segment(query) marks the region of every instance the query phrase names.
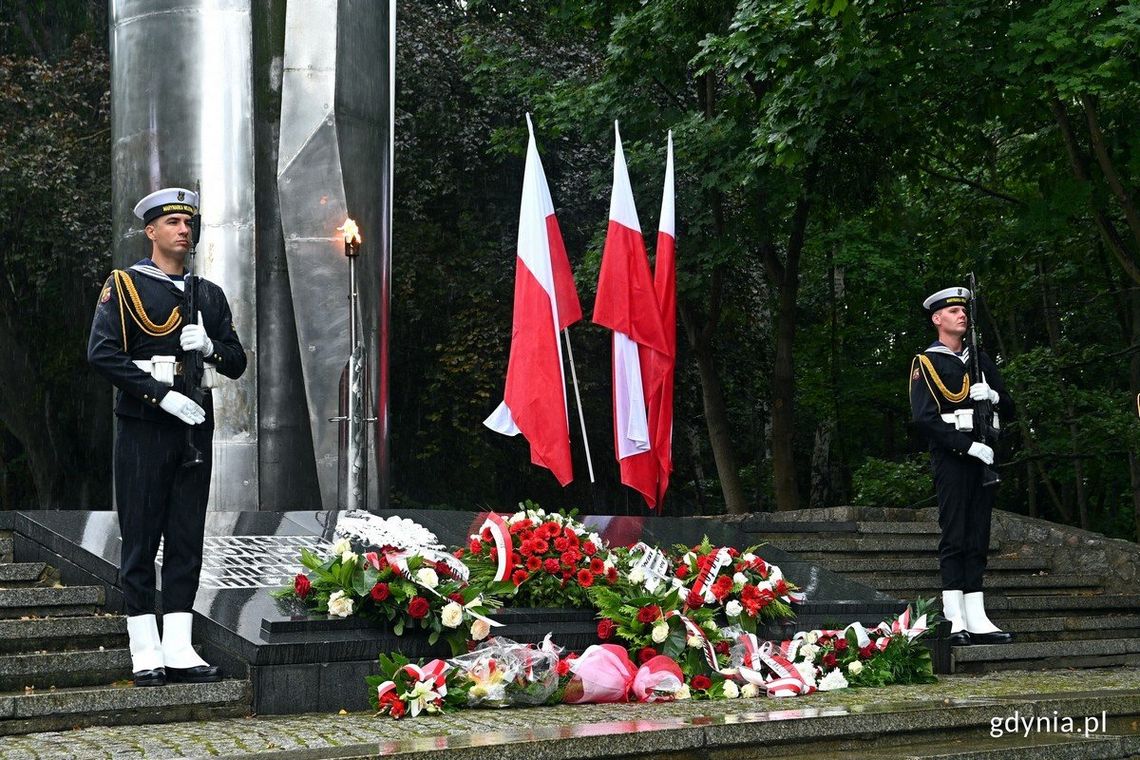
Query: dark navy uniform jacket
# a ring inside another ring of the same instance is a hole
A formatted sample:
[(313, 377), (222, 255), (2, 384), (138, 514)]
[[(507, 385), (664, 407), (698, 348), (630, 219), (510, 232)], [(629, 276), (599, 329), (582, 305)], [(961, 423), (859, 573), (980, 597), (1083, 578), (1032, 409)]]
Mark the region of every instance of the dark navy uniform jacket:
[[(910, 379), (910, 397), (913, 421), (917, 429), (928, 441), (931, 450), (942, 449), (964, 456), (975, 439), (972, 434), (956, 430), (954, 424), (944, 421), (941, 416), (957, 409), (973, 409), (973, 404), (968, 393), (968, 346), (962, 354), (956, 354), (939, 341), (935, 342), (912, 360)], [(1014, 406), (996, 365), (985, 352), (981, 352), (979, 363), (986, 383), (999, 394), (999, 401), (994, 406), (1003, 426), (1013, 419)]]
[[(158, 381), (134, 364), (133, 360), (150, 360), (154, 355), (182, 357), (179, 338), (183, 324), (196, 322), (197, 315), (183, 315), (184, 293), (147, 259), (126, 270), (115, 270), (105, 283), (96, 306), (88, 347), (88, 362), (117, 388), (115, 414), (178, 426), (184, 423), (159, 407), (159, 403), (172, 388)], [(245, 371), (247, 358), (233, 326), (230, 308), (221, 287), (195, 276), (197, 304), (207, 334), (213, 342), (213, 353), (203, 359), (225, 376), (236, 379)], [(206, 420), (198, 427), (212, 430), (214, 422), (211, 394), (208, 390), (204, 392)], [(186, 394), (182, 375), (177, 375), (173, 389)]]

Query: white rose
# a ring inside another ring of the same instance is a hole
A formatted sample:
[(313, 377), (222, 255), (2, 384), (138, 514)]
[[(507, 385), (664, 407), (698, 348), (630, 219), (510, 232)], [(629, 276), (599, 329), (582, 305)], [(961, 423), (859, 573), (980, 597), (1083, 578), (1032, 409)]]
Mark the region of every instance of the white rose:
[(738, 600), (730, 600), (725, 606), (725, 612), (728, 617), (737, 617), (743, 612), (743, 606)]
[(742, 573), (738, 572), (733, 575), (733, 581), (735, 585), (742, 587), (748, 583), (748, 578)]
[(814, 631), (809, 631), (804, 635), (803, 640), (805, 644), (809, 644), (813, 645), (818, 642), (818, 634)]
[(759, 694), (759, 688), (754, 684), (750, 683), (746, 683), (740, 690), (741, 697), (746, 698), (756, 698)]
[(437, 587), (439, 583), (438, 574), (431, 568), (420, 568), (416, 575), (417, 582), (426, 588), (433, 589)]
[(456, 628), (462, 623), (464, 614), (463, 607), (456, 602), (452, 601), (445, 606), (441, 611), (441, 623), (448, 628)]
[(817, 687), (819, 691), (827, 691), (847, 688), (849, 684), (840, 669), (837, 668), (828, 673), (819, 683)]
[(357, 555), (353, 552), (349, 550), (342, 553), (341, 556), (341, 561), (342, 565), (355, 564), (357, 559)]
[(774, 565), (769, 565), (769, 571), (770, 569), (768, 580), (773, 584), (784, 577), (780, 568)]
[(328, 610), (330, 615), (342, 617), (347, 617), (353, 613), (353, 600), (345, 595), (345, 591), (336, 591), (330, 596), (328, 604)]
[(550, 521), (560, 525), (564, 524), (563, 523), (563, 518), (561, 514), (557, 513), (553, 513), (548, 516), (548, 518)]
[(731, 681), (725, 681), (723, 691), (725, 698), (734, 699), (740, 697), (741, 692), (735, 682)]
[(691, 648), (697, 649), (702, 647), (703, 643), (702, 638), (696, 635), (692, 635), (687, 638), (687, 646)]
[(863, 671), (864, 667), (862, 663), (856, 660), (851, 662), (847, 667), (848, 672), (853, 676), (857, 676)]
[(653, 625), (651, 637), (654, 643), (663, 643), (669, 636), (669, 625), (663, 621), (659, 621)]
[(691, 696), (689, 686), (688, 684), (683, 684), (673, 695), (675, 700), (685, 700), (690, 699)]
[(815, 686), (816, 682), (815, 666), (810, 662), (795, 662), (794, 666), (801, 677), (808, 685)]
[(757, 585), (758, 590), (765, 591), (773, 591), (773, 583), (769, 581), (763, 581), (755, 585)]
[(341, 555), (347, 551), (351, 551), (351, 544), (349, 540), (345, 538), (342, 538), (333, 545), (332, 554)]
[(641, 567), (635, 567), (630, 573), (628, 577), (630, 582), (636, 584), (642, 584), (645, 580), (645, 574)]
[(520, 511), (515, 513), (508, 519), (508, 523), (512, 525), (516, 524), (522, 521), (526, 517), (525, 513)]
[(588, 537), (589, 541), (594, 544), (597, 548), (601, 549), (604, 544), (602, 538), (596, 533), (590, 533)]
[(749, 563), (754, 562), (758, 557), (754, 554), (750, 552), (742, 555), (741, 559), (745, 562)]
[(471, 640), (478, 641), (485, 639), (489, 634), (490, 630), (490, 626), (487, 621), (480, 619), (476, 619), (471, 626)]
[(701, 627), (710, 632), (715, 632), (719, 630), (717, 624), (714, 620), (710, 619), (704, 622)]
[(806, 644), (799, 648), (799, 653), (805, 662), (813, 663), (820, 650), (819, 647), (812, 644)]

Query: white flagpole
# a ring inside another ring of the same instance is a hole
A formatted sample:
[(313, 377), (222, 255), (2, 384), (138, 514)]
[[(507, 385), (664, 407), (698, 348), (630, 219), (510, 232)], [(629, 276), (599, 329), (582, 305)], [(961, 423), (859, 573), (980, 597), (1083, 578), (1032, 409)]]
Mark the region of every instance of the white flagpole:
[(595, 483), (595, 478), (592, 463), (592, 459), (585, 426), (576, 371), (568, 330), (564, 329), (562, 332), (564, 336), (567, 350), (579, 416), (590, 480), (591, 484)]

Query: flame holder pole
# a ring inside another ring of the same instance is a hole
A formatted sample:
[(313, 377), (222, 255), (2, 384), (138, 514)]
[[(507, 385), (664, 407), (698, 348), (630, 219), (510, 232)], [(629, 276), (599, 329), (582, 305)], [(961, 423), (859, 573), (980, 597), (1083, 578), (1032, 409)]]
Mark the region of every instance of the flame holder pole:
[(366, 411), (364, 384), (364, 352), (357, 315), (358, 297), (356, 278), (356, 261), (359, 255), (361, 245), (359, 237), (345, 236), (345, 254), (349, 261), (349, 303), (350, 353), (347, 378), (347, 417), (348, 433), (345, 454), (347, 460), (346, 477), (345, 509), (351, 510), (367, 508)]

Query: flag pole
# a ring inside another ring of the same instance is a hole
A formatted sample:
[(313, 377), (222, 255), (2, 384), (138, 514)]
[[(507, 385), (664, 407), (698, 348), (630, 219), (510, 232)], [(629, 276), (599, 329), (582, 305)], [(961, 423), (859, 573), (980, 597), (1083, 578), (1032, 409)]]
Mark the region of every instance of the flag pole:
[(562, 331), (564, 337), (568, 355), (578, 412), (585, 450), (588, 469), (591, 484), (595, 483), (595, 478), (592, 463), (592, 459), (585, 426), (581, 400), (575, 365), (568, 330), (564, 329)]

